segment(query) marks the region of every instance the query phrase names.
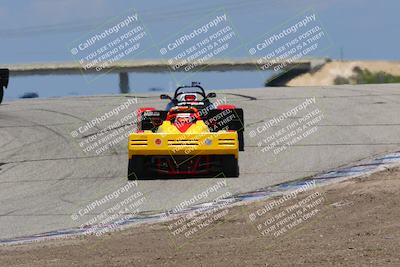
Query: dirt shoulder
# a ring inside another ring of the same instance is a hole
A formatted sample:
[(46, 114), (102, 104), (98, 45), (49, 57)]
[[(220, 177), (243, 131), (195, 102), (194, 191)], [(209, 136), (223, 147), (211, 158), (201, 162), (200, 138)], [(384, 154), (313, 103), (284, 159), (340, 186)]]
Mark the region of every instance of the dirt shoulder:
[(211, 266), (248, 266), (331, 266), (335, 265), (348, 266), (400, 266), (400, 208), (400, 168), (377, 173), (373, 175), (319, 188), (312, 188), (293, 197), (277, 197), (272, 200), (254, 203), (246, 206), (232, 208), (219, 216), (213, 215), (216, 220), (209, 224), (202, 224), (201, 230), (187, 237), (182, 234), (173, 234), (170, 223), (156, 224), (136, 227), (99, 237), (86, 237), (6, 247), (0, 247), (0, 262), (2, 266), (161, 266), (186, 266), (190, 265)]

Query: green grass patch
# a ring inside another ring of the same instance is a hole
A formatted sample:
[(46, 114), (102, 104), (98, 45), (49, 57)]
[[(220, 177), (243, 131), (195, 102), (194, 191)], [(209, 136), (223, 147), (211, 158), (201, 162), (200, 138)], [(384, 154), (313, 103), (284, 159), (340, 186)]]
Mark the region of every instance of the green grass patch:
[(348, 78), (346, 78), (342, 76), (337, 76), (334, 81), (335, 86), (336, 85), (345, 84), (372, 84), (393, 83), (400, 83), (400, 76), (398, 76), (392, 75), (382, 71), (378, 72), (372, 72), (367, 69), (361, 69), (360, 67), (356, 67), (352, 70), (355, 74)]

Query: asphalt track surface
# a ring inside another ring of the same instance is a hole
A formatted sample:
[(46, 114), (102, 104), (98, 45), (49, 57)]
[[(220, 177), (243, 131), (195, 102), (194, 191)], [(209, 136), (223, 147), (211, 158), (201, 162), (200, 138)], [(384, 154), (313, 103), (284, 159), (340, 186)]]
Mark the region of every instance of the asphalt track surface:
[[(86, 138), (73, 138), (70, 133), (94, 118), (111, 110), (134, 96), (139, 96), (137, 105), (131, 105), (128, 114), (140, 106), (164, 107), (166, 103), (155, 96), (130, 94), (132, 95), (98, 96), (6, 101), (0, 107), (0, 239), (29, 235), (81, 225), (136, 191), (140, 191), (146, 197), (140, 211), (161, 211), (170, 209), (204, 191), (224, 178), (194, 178), (139, 181), (138, 186), (120, 197), (113, 199), (74, 221), (71, 216), (89, 204), (127, 184), (127, 139), (100, 155), (83, 152), (78, 143)], [(377, 154), (397, 150), (400, 144), (400, 85), (367, 85), (357, 86), (239, 89), (218, 92), (218, 97), (226, 97), (228, 102), (244, 108), (246, 131), (245, 136), (246, 150), (240, 153), (240, 178), (226, 178), (227, 187), (209, 195), (209, 199), (221, 195), (222, 191), (232, 193), (245, 192), (311, 175)], [(280, 153), (275, 154), (271, 151), (262, 152), (258, 144), (265, 137), (275, 133), (284, 126), (291, 123), (315, 108), (319, 109), (324, 116), (316, 131)], [(270, 119), (288, 111), (313, 96), (317, 102), (298, 114), (254, 137), (250, 137), (249, 133)], [(94, 134), (128, 113), (124, 112), (89, 130)], [(207, 201), (204, 197), (197, 202)]]

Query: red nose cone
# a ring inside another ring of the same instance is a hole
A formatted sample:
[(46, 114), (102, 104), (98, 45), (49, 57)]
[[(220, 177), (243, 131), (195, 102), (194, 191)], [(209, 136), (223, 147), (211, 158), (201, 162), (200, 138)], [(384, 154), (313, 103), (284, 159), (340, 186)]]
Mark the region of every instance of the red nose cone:
[(174, 123), (174, 125), (179, 131), (183, 133), (187, 131), (190, 127), (193, 124), (189, 123)]

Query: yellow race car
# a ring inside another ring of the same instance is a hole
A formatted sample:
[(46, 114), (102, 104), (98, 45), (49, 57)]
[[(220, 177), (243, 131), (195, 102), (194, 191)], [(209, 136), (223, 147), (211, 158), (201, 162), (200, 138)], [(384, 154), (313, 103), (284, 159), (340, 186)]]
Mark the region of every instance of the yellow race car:
[(225, 177), (239, 177), (239, 172), (238, 157), (239, 153), (238, 136), (237, 132), (232, 130), (220, 130), (216, 132), (211, 132), (208, 125), (202, 120), (197, 108), (190, 106), (178, 106), (170, 109), (167, 114), (166, 119), (157, 127), (156, 131), (146, 130), (140, 130), (129, 135), (128, 148), (129, 155), (128, 176), (128, 180), (141, 179), (147, 179), (162, 176), (174, 177), (179, 176), (187, 177), (190, 176), (206, 176), (218, 174), (222, 172)]

